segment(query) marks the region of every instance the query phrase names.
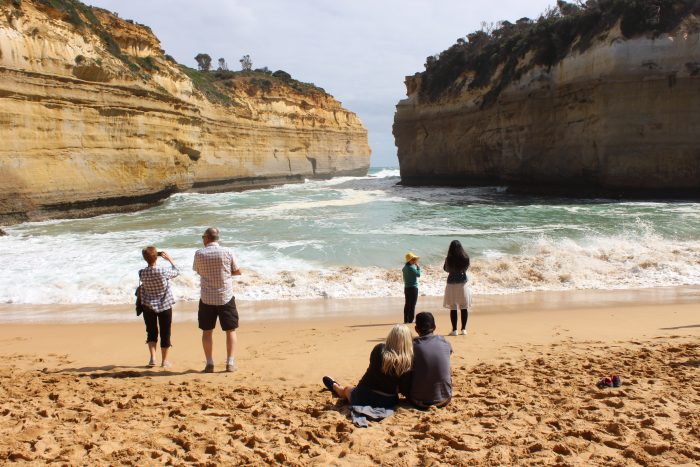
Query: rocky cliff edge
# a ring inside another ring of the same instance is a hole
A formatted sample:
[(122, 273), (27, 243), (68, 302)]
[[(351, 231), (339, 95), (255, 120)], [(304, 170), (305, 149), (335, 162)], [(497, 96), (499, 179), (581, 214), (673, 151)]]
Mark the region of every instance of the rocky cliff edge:
[(73, 0), (0, 0), (0, 220), (5, 222), (130, 210), (157, 202), (172, 193), (185, 190), (220, 191), (276, 183), (299, 181), (308, 178), (366, 174), (370, 153), (366, 131), (357, 116), (319, 88), (287, 77), (253, 72), (201, 72), (183, 67), (165, 54), (149, 28)]
[(499, 30), (476, 32), (436, 57), (429, 57), (425, 72), (406, 78), (408, 98), (397, 104), (394, 130), (403, 184), (416, 185), (455, 185), (484, 184), (506, 185), (515, 190), (583, 195), (700, 197), (700, 1), (629, 2), (610, 0), (588, 3), (586, 8), (559, 1), (560, 11), (552, 11), (535, 22), (524, 17), (515, 24), (504, 23)]

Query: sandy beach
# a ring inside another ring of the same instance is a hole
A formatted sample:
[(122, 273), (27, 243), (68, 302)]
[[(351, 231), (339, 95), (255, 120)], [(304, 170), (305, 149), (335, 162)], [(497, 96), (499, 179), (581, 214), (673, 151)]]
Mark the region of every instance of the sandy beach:
[[(700, 460), (700, 288), (670, 288), (608, 292), (529, 293), (503, 297), (483, 297), (469, 319), (469, 335), (449, 338), (455, 351), (452, 360), (454, 396), (449, 407), (422, 412), (402, 404), (395, 415), (366, 429), (353, 427), (346, 406), (322, 388), (321, 377), (327, 373), (343, 383), (356, 383), (366, 368), (370, 349), (385, 337), (390, 326), (400, 318), (401, 299), (242, 302), (236, 374), (223, 373), (224, 333), (215, 333), (216, 374), (202, 374), (203, 357), (192, 303), (179, 304), (175, 314), (171, 370), (148, 369), (144, 325), (134, 316), (131, 322), (68, 324), (4, 324), (0, 329), (0, 459), (22, 463), (178, 465), (254, 464), (323, 465), (496, 465), (519, 464), (696, 465)], [(436, 298), (420, 297), (418, 309), (435, 312), (439, 334), (450, 332), (448, 315)], [(620, 388), (597, 389), (595, 385), (601, 376), (620, 374), (623, 384)], [(46, 307), (46, 316), (67, 316), (72, 307)], [(0, 315), (31, 309), (6, 305), (0, 308)], [(125, 317), (132, 309), (116, 307), (104, 311)]]

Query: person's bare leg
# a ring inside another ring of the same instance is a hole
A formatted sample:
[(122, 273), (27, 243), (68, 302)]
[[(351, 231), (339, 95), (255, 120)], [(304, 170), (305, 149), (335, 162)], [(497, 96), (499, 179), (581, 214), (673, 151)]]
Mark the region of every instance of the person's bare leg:
[(150, 356), (150, 359), (149, 364), (155, 364), (156, 358), (156, 347), (157, 343), (155, 342), (149, 342), (147, 343)]
[(167, 361), (169, 359), (167, 359), (169, 348), (170, 347), (161, 347), (162, 361), (162, 363)]
[(207, 331), (202, 331), (202, 344), (206, 359), (208, 364), (213, 361), (213, 330)]
[(350, 401), (350, 396), (352, 392), (352, 390), (356, 387), (352, 386), (341, 387), (337, 382), (333, 384), (333, 389), (335, 393), (338, 397), (343, 398), (349, 401)]
[(226, 335), (227, 357), (227, 362), (234, 357), (236, 342), (237, 344), (237, 335), (235, 329), (230, 331), (226, 331)]

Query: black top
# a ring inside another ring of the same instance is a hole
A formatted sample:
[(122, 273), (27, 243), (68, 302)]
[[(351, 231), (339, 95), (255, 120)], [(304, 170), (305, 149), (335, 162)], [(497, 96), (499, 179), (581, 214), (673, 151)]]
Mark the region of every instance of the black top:
[(446, 259), (443, 266), (443, 270), (449, 273), (448, 275), (447, 282), (449, 284), (467, 283), (467, 277), (466, 272), (469, 267), (469, 259), (467, 259), (466, 265), (460, 268), (456, 268), (449, 265), (447, 259)]
[(382, 352), (386, 344), (380, 343), (374, 347), (370, 355), (370, 363), (368, 368), (358, 384), (366, 387), (371, 390), (377, 391), (388, 394), (398, 394), (399, 377), (394, 375), (388, 375), (382, 372)]

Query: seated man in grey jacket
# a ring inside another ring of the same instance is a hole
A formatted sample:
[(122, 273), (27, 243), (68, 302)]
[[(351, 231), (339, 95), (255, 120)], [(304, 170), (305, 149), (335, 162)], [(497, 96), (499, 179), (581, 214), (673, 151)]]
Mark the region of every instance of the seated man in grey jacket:
[(431, 406), (444, 407), (450, 402), (452, 394), (450, 359), (452, 351), (451, 345), (441, 336), (433, 335), (436, 328), (433, 315), (428, 312), (420, 312), (415, 319), (415, 330), (420, 336), (414, 339), (414, 356), (412, 372), (402, 379), (401, 391), (417, 408), (426, 409)]

